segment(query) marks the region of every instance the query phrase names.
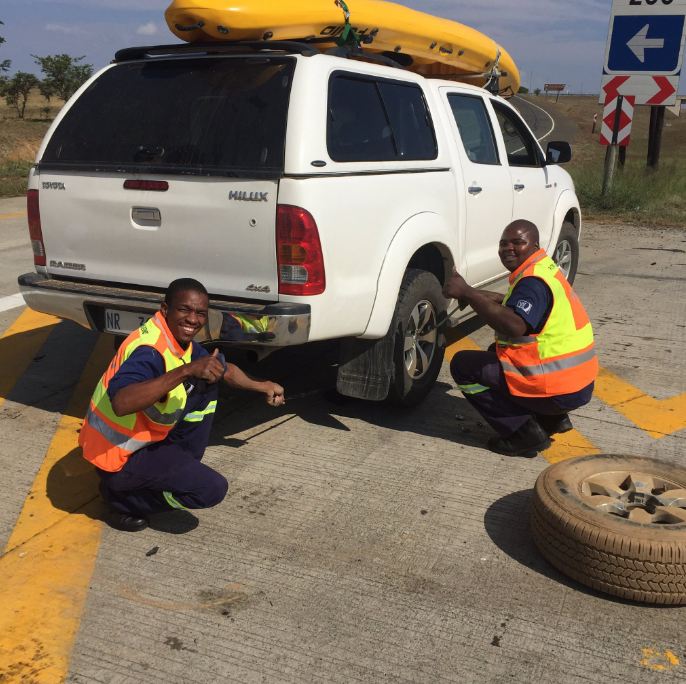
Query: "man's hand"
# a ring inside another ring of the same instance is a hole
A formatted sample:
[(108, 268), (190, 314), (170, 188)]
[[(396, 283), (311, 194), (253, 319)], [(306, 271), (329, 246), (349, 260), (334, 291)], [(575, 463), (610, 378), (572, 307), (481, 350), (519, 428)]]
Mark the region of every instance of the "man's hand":
[(284, 388), (278, 384), (270, 381), (266, 381), (264, 391), (266, 403), (271, 406), (277, 407), (285, 404)]
[(454, 269), (451, 276), (447, 281), (443, 289), (443, 295), (447, 298), (457, 299), (460, 310), (464, 309), (467, 305), (466, 297), (468, 293), (472, 288), (468, 285), (464, 278)]
[(223, 377), (227, 365), (222, 362), (219, 357), (219, 350), (215, 349), (212, 355), (205, 355), (188, 364), (188, 370), (192, 376), (206, 381), (211, 384), (216, 382)]

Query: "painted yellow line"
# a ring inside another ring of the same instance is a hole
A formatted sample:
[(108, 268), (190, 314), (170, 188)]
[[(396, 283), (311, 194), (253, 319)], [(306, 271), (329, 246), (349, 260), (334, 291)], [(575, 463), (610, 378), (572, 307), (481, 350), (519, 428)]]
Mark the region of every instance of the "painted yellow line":
[(561, 461), (600, 453), (600, 450), (582, 434), (576, 430), (554, 436), (552, 446), (540, 454), (550, 463), (556, 463)]
[(445, 356), (446, 361), (450, 362), (456, 353), (460, 351), (471, 350), (480, 350), (480, 347), (469, 337), (464, 337), (454, 342), (453, 342), (446, 347)]
[(60, 422), (0, 562), (0, 606), (0, 672), (9, 674), (9, 681), (56, 683), (65, 681), (71, 652), (81, 617), (101, 537), (100, 502), (97, 491), (97, 477), (92, 468), (83, 460), (77, 447), (78, 431), (94, 386), (113, 354), (111, 336), (100, 335), (65, 413)]
[(54, 326), (60, 322), (59, 318), (36, 312), (30, 309), (25, 309), (8, 329), (0, 339), (0, 357), (2, 361), (0, 368), (0, 407), (4, 403), (9, 393), (31, 363), (34, 358), (47, 339)]
[(595, 388), (595, 393), (597, 397), (620, 413), (633, 423), (656, 439), (661, 438), (686, 428), (686, 392), (667, 399), (659, 400), (646, 394), (637, 388), (605, 369), (601, 369)]
[(0, 220), (7, 220), (16, 218), (27, 217), (27, 211), (16, 211), (18, 212), (13, 212), (2, 214), (0, 214)]

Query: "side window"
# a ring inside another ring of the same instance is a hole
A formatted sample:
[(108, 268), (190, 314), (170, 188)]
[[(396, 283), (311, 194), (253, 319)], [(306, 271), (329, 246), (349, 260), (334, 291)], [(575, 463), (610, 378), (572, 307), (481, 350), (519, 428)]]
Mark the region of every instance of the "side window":
[(330, 157), (338, 162), (369, 161), (385, 161), (433, 159), (437, 157), (437, 147), (431, 120), (421, 89), (417, 86), (389, 81), (334, 74), (330, 82), (329, 93), (327, 131), (327, 146)]
[(468, 158), (474, 163), (495, 165), (499, 164), (499, 160), (492, 127), (489, 116), (482, 97), (458, 94), (449, 94), (448, 99)]
[(379, 88), (383, 103), (389, 118), (396, 143), (399, 158), (407, 160), (420, 160), (435, 159), (437, 155), (437, 146), (431, 119), (421, 88), (417, 86), (386, 82), (379, 82)]
[(541, 166), (541, 156), (537, 144), (518, 115), (496, 101), (492, 102), (503, 137), (507, 154), (509, 166)]

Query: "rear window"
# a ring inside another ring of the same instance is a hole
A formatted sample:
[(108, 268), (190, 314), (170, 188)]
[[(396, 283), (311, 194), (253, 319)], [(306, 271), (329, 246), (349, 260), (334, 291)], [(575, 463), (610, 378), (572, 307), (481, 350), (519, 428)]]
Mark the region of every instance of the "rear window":
[(283, 171), (287, 112), (294, 60), (257, 58), (192, 59), (126, 63), (118, 65), (103, 73), (79, 98), (67, 113), (52, 136), (41, 160), (41, 167), (213, 175), (277, 175)]
[(382, 79), (371, 79), (335, 74), (330, 82), (327, 134), (327, 147), (331, 159), (341, 162), (364, 161), (427, 160), (437, 158), (436, 140), (430, 115), (421, 88), (417, 85)]

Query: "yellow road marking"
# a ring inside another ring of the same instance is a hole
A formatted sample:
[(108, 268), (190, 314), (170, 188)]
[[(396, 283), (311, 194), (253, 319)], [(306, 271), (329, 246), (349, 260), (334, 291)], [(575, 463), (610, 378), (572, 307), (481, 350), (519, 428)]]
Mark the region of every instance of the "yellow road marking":
[(640, 661), (640, 665), (645, 668), (653, 671), (662, 672), (673, 669), (679, 666), (680, 662), (677, 656), (671, 650), (667, 649), (663, 652), (652, 648), (642, 648), (642, 658)]
[(8, 674), (11, 681), (62, 682), (66, 677), (70, 655), (85, 601), (100, 541), (101, 525), (98, 519), (100, 503), (97, 493), (97, 477), (92, 468), (83, 460), (77, 447), (77, 434), (94, 386), (112, 356), (111, 336), (101, 335), (97, 342), (49, 447), (0, 562), (0, 606), (0, 672)]
[(460, 351), (471, 350), (480, 350), (480, 347), (469, 337), (464, 337), (454, 342), (453, 342), (446, 347), (445, 356), (446, 361), (450, 362), (456, 353)]
[(28, 216), (26, 211), (16, 211), (18, 212), (13, 212), (2, 214), (0, 214), (0, 220), (6, 220)]
[(595, 386), (595, 393), (597, 397), (620, 413), (655, 439), (659, 439), (673, 433), (686, 428), (686, 393), (682, 393), (674, 397), (662, 400), (657, 400), (605, 369), (601, 369)]
[(576, 430), (554, 436), (552, 446), (540, 454), (550, 463), (556, 463), (561, 461), (600, 453), (600, 450), (582, 434)]
[(28, 367), (37, 353), (43, 345), (53, 328), (60, 322), (59, 318), (36, 312), (30, 309), (25, 309), (0, 339), (0, 356), (2, 360), (0, 371), (0, 407), (4, 403), (9, 393)]

